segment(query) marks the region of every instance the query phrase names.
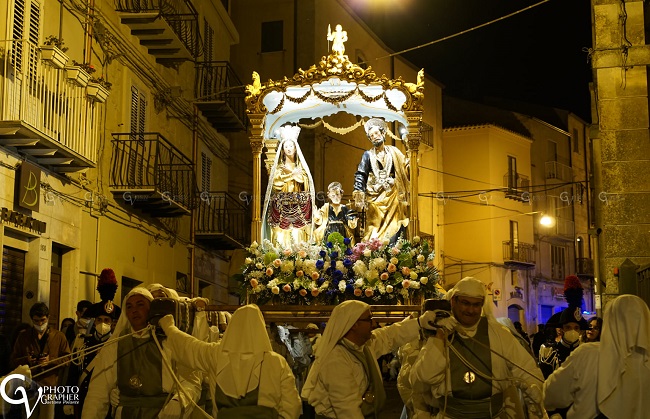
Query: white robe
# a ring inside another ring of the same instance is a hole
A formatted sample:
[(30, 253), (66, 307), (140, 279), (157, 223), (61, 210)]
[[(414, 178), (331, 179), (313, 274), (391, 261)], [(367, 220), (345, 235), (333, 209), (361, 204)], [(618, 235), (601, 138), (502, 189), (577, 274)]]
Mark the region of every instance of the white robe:
[[(266, 406), (274, 408), (278, 411), (280, 418), (287, 419), (297, 419), (300, 413), (301, 403), (295, 384), (295, 378), (284, 358), (275, 352), (267, 352), (263, 362), (264, 372), (260, 380), (260, 368), (258, 367), (254, 370), (248, 382), (247, 392), (256, 389), (259, 383), (258, 405)], [(197, 340), (188, 336), (175, 327), (171, 327), (167, 332), (168, 345), (172, 348), (175, 358), (189, 367), (198, 369), (207, 373), (211, 396), (215, 394), (216, 378), (218, 374), (218, 354), (224, 354), (219, 348), (222, 343), (208, 343)]]
[[(314, 407), (317, 413), (331, 418), (360, 419), (364, 418), (360, 407), (363, 395), (369, 384), (363, 365), (346, 349), (337, 344), (324, 360), (318, 376), (316, 384), (309, 397), (309, 401)], [(417, 319), (408, 319), (398, 323), (372, 331), (372, 338), (365, 344), (376, 358), (395, 350), (400, 346), (418, 337), (419, 329)], [(374, 368), (379, 368), (376, 362)]]
[[(495, 321), (488, 320), (488, 333), (490, 344), (490, 348), (526, 370), (526, 373), (519, 368), (507, 364), (505, 360), (497, 355), (491, 353), (492, 375), (497, 378), (514, 377), (524, 382), (529, 386), (534, 384), (539, 391), (543, 382), (543, 376), (534, 359), (516, 340), (512, 335), (510, 331)], [(412, 385), (429, 384), (431, 388), (433, 398), (442, 398), (447, 394), (451, 397), (451, 382), (448, 359), (441, 339), (431, 337), (421, 350), (418, 358), (411, 370), (410, 379)], [(513, 383), (509, 380), (492, 380), (492, 395), (502, 392)], [(447, 379), (445, 384), (445, 375)]]
[(545, 407), (549, 411), (570, 406), (573, 403), (567, 413), (567, 419), (592, 419), (598, 415), (596, 398), (598, 365), (600, 342), (582, 344), (569, 355), (562, 365), (547, 378), (543, 388)]
[[(117, 348), (118, 344), (111, 340), (101, 350), (95, 359), (95, 365), (92, 375), (82, 414), (82, 419), (91, 419), (104, 418), (111, 407), (109, 396), (112, 389), (117, 388)], [(198, 401), (201, 391), (202, 374), (181, 366), (177, 366), (176, 373), (182, 386), (194, 401)], [(162, 385), (163, 391), (170, 393), (174, 390), (175, 383), (163, 361), (162, 372)], [(188, 415), (192, 411), (193, 405), (181, 391), (178, 395), (181, 405)], [(168, 344), (163, 340), (161, 344), (168, 359), (172, 360), (172, 352)], [(143, 337), (148, 338), (149, 334), (147, 331)], [(117, 414), (121, 414), (119, 408)]]

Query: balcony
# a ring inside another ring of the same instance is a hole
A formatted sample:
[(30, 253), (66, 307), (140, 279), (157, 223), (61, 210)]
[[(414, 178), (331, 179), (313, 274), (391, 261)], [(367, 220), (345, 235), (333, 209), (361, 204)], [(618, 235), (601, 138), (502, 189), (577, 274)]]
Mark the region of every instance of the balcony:
[(0, 41), (0, 145), (14, 150), (39, 164), (59, 173), (76, 172), (94, 166), (97, 158), (97, 147), (102, 117), (102, 107), (88, 98), (85, 88), (79, 87), (67, 81), (63, 70), (43, 61), (39, 47), (27, 41), (22, 40)]
[(587, 258), (576, 258), (576, 272), (578, 276), (590, 277), (594, 277), (594, 263), (593, 259)]
[(535, 266), (535, 257), (534, 246), (533, 244), (518, 242), (512, 242), (510, 240), (502, 242), (504, 265), (520, 268), (531, 268)]
[(421, 131), (421, 141), (420, 139), (421, 144), (425, 144), (433, 149), (434, 145), (434, 131), (432, 126), (426, 123), (422, 122)]
[(195, 85), (195, 104), (215, 129), (222, 132), (245, 131), (247, 122), (246, 116), (245, 93), (243, 84), (227, 61), (213, 61), (197, 63)]
[(528, 176), (515, 172), (509, 172), (504, 175), (503, 184), (506, 189), (505, 192), (505, 197), (511, 199), (519, 201), (526, 202), (529, 200), (530, 186), (530, 181)]
[(121, 22), (131, 28), (131, 34), (135, 36), (140, 40), (140, 44), (148, 48), (148, 53), (156, 57), (156, 62), (169, 67), (173, 67), (185, 61), (192, 61), (202, 53), (202, 42), (200, 37), (197, 11), (189, 0), (115, 0), (115, 7)]
[(549, 161), (545, 163), (545, 175), (547, 180), (552, 179), (559, 180), (565, 182), (572, 182), (572, 169), (568, 166), (557, 161)]
[(110, 171), (110, 187), (115, 199), (120, 202), (149, 214), (153, 217), (175, 217), (189, 215), (195, 201), (196, 185), (192, 162), (158, 133), (113, 133), (113, 152)]
[(200, 192), (197, 204), (197, 222), (195, 230), (196, 240), (204, 243), (209, 246), (222, 250), (229, 250), (243, 247), (250, 242), (251, 221), (248, 208), (233, 196), (225, 192), (206, 192)]

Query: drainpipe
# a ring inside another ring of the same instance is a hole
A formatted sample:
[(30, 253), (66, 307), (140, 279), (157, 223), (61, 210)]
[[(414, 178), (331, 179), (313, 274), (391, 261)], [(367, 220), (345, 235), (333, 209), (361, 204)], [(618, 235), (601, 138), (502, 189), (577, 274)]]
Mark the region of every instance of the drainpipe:
[[(190, 294), (191, 298), (195, 298), (195, 255), (196, 251), (195, 247), (196, 213), (196, 205), (193, 204), (191, 209), (190, 218), (190, 242), (188, 246), (190, 255), (189, 271), (190, 287)], [(196, 166), (198, 151), (198, 109), (195, 102), (193, 106), (194, 111), (193, 120), (193, 130), (192, 153), (192, 162), (195, 169), (193, 172), (194, 178), (196, 180)], [(190, 186), (190, 194), (194, 193), (192, 186), (193, 182)]]

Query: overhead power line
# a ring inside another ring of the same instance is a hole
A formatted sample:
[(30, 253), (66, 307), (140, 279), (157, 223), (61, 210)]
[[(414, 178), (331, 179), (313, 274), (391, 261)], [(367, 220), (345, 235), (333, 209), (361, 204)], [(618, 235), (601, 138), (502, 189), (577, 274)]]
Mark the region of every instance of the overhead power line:
[(542, 0), (542, 1), (509, 14), (505, 15), (493, 20), (448, 36), (423, 44), (400, 51), (376, 58), (378, 60), (391, 57), (396, 56), (422, 48), (459, 36), (492, 24), (509, 18), (523, 12), (541, 5), (550, 1), (551, 0)]

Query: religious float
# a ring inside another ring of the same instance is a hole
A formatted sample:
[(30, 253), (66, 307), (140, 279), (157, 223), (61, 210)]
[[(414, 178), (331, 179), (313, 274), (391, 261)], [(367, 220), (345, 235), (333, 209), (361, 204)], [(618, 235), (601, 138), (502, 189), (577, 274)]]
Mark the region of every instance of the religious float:
[[(331, 53), (306, 70), (300, 69), (293, 77), (262, 82), (258, 73), (253, 71), (253, 83), (246, 87), (247, 112), (252, 125), (250, 140), (253, 154), (252, 238), (241, 274), (237, 275), (242, 303), (256, 303), (269, 313), (287, 313), (287, 318), (295, 318), (295, 313), (327, 313), (335, 305), (347, 299), (359, 299), (374, 306), (373, 313), (382, 307), (386, 320), (392, 319), (391, 313), (416, 311), (423, 299), (440, 297), (442, 289), (438, 284), (438, 273), (434, 263), (434, 250), (430, 241), (419, 237), (417, 206), (418, 151), (424, 99), (424, 73), (419, 71), (416, 84), (377, 75), (371, 67), (364, 68), (351, 62), (345, 52), (346, 32), (337, 24), (336, 30), (328, 33), (328, 41), (332, 41)], [(298, 141), (301, 129), (321, 127), (344, 136), (357, 129), (364, 130), (372, 145), (365, 153), (354, 176), (353, 203), (341, 204), (341, 184), (333, 181), (326, 192), (329, 202), (319, 208), (315, 205), (313, 181)], [(352, 115), (357, 122), (347, 127), (334, 127), (327, 118), (342, 112)], [(269, 179), (266, 191), (262, 190), (262, 151)], [(383, 142), (387, 136), (404, 144), (405, 153)]]

